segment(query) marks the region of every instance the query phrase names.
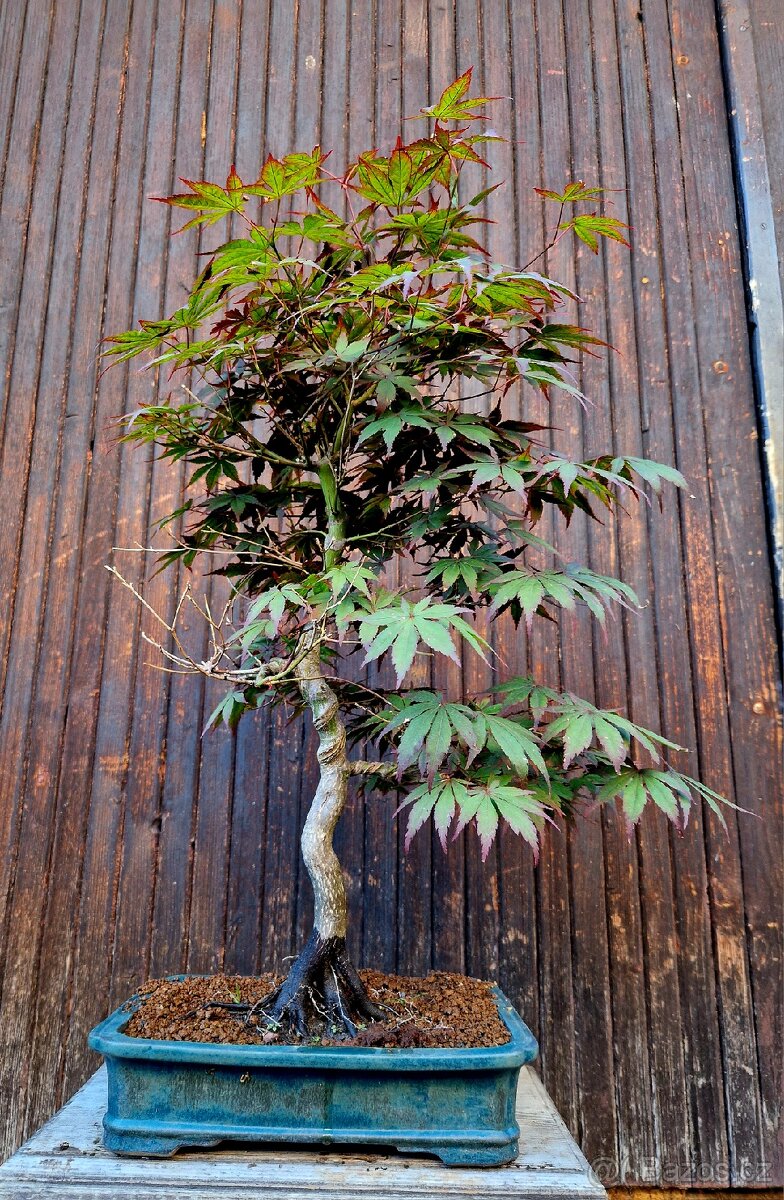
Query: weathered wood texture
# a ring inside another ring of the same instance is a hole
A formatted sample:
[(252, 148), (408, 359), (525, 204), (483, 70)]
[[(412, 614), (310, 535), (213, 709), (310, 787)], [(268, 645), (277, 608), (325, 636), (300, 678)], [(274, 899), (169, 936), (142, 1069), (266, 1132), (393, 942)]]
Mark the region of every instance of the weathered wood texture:
[(724, 68), (738, 191), (742, 243), (745, 253), (748, 282), (753, 365), (758, 402), (761, 445), (767, 486), (772, 545), (778, 585), (780, 622), (784, 625), (784, 298), (784, 255), (777, 254), (777, 246), (784, 247), (784, 189), (781, 184), (784, 161), (784, 122), (781, 104), (775, 101), (784, 94), (784, 39), (775, 36), (774, 11), (766, 0), (752, 7), (744, 0), (720, 0), (719, 9)]
[(0, 1168), (0, 1197), (4, 1200), (97, 1200), (129, 1193), (141, 1200), (161, 1200), (176, 1195), (185, 1200), (230, 1196), (232, 1200), (290, 1200), (351, 1200), (355, 1197), (383, 1196), (383, 1200), (419, 1200), (424, 1196), (458, 1200), (481, 1196), (486, 1200), (606, 1200), (606, 1193), (584, 1159), (533, 1069), (522, 1068), (517, 1095), (516, 1114), (521, 1133), (519, 1155), (513, 1164), (497, 1170), (469, 1168), (451, 1169), (428, 1157), (373, 1153), (373, 1147), (340, 1148), (330, 1154), (325, 1147), (244, 1148), (240, 1145), (205, 1151), (196, 1149), (164, 1160), (122, 1158), (104, 1150), (101, 1141), (101, 1123), (106, 1107), (106, 1072), (102, 1067), (58, 1114)]
[[(679, 465), (693, 492), (659, 513), (642, 505), (618, 526), (554, 530), (565, 554), (623, 574), (649, 603), (602, 634), (580, 616), (522, 639), (503, 621), (491, 632), (511, 671), (533, 666), (555, 683), (620, 707), (689, 749), (692, 771), (751, 811), (731, 814), (729, 835), (699, 814), (680, 840), (654, 815), (632, 840), (610, 812), (548, 842), (537, 870), (516, 837), (503, 835), (484, 868), (471, 835), (444, 856), (424, 834), (404, 859), (398, 822), (385, 805), (353, 806), (340, 829), (340, 848), (351, 871), (352, 949), (364, 962), (418, 972), (437, 966), (496, 976), (541, 1039), (544, 1081), (573, 1132), (607, 1184), (771, 1186), (781, 1182), (781, 757), (778, 666), (735, 195), (716, 10), (709, 0), (253, 0), (28, 0), (5, 0), (0, 19), (0, 136), (3, 140), (0, 297), (3, 419), (0, 501), (3, 708), (0, 718), (0, 1047), (0, 1143), (8, 1153), (82, 1083), (95, 1064), (85, 1050), (86, 1031), (149, 973), (256, 969), (291, 955), (306, 929), (310, 902), (296, 838), (314, 780), (313, 739), (300, 728), (249, 721), (237, 735), (199, 736), (212, 699), (197, 682), (151, 669), (135, 602), (102, 569), (115, 548), (146, 544), (150, 521), (172, 504), (182, 478), (136, 449), (112, 447), (111, 418), (154, 394), (155, 381), (132, 370), (99, 375), (95, 353), (102, 334), (175, 305), (214, 233), (170, 236), (170, 211), (144, 198), (172, 190), (177, 176), (255, 175), (265, 154), (322, 141), (337, 159), (397, 134), (402, 119), (473, 62), (482, 91), (502, 96), (493, 123), (514, 140), (495, 154), (508, 188), (489, 199), (493, 252), (523, 262), (542, 244), (542, 214), (532, 188), (581, 176), (613, 189), (614, 212), (632, 224), (633, 252), (611, 245), (599, 257), (561, 245), (548, 266), (581, 294), (578, 316), (619, 351), (580, 365), (593, 405), (587, 413), (527, 397), (530, 412), (551, 419), (564, 450), (597, 454), (613, 446)], [(439, 673), (438, 685), (477, 691), (488, 679), (470, 664)], [(156, 606), (171, 606), (176, 582), (160, 576), (147, 586)], [(141, 556), (116, 550), (117, 566), (139, 583), (147, 570)], [(781, 37), (781, 22), (768, 21), (764, 37)]]

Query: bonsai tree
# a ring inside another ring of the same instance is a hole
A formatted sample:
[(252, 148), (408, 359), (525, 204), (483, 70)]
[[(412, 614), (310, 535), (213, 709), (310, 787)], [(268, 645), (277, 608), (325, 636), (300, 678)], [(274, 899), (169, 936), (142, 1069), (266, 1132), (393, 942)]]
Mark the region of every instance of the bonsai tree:
[[(352, 1036), (358, 1024), (380, 1018), (346, 950), (347, 904), (332, 837), (353, 778), (365, 790), (399, 791), (408, 814), (407, 843), (432, 817), (442, 843), (473, 824), (485, 855), (502, 821), (536, 851), (545, 823), (575, 818), (588, 800), (618, 803), (631, 827), (651, 802), (682, 828), (697, 796), (719, 813), (719, 795), (660, 760), (672, 743), (618, 714), (520, 677), (499, 681), (493, 693), (461, 699), (405, 683), (417, 655), (493, 654), (471, 617), (509, 612), (516, 624), (584, 604), (600, 622), (611, 605), (635, 605), (632, 588), (577, 564), (561, 565), (555, 550), (533, 531), (549, 504), (568, 522), (574, 511), (610, 510), (645, 487), (684, 483), (674, 468), (612, 453), (578, 463), (543, 447), (536, 424), (504, 415), (502, 401), (521, 384), (585, 404), (572, 373), (575, 355), (601, 344), (585, 330), (557, 319), (570, 289), (526, 265), (522, 270), (492, 261), (481, 243), (482, 202), (492, 188), (466, 200), (460, 187), (461, 170), (498, 137), (481, 125), (488, 98), (470, 98), (470, 70), (449, 86), (435, 105), (421, 112), (427, 131), (383, 156), (373, 149), (334, 176), (319, 148), (267, 160), (256, 182), (243, 182), (233, 168), (224, 184), (184, 181), (187, 191), (163, 200), (192, 214), (184, 229), (230, 220), (236, 236), (215, 248), (179, 311), (108, 339), (107, 354), (120, 362), (154, 350), (149, 367), (167, 367), (179, 384), (164, 403), (146, 405), (126, 419), (125, 439), (158, 446), (165, 457), (188, 464), (187, 500), (160, 523), (175, 533), (162, 564), (205, 562), (228, 582), (226, 606), (217, 618), (186, 589), (160, 649), (176, 670), (195, 670), (228, 685), (208, 724), (235, 726), (243, 714), (285, 703), (310, 712), (318, 737), (319, 783), (302, 832), (302, 852), (315, 897), (313, 932), (282, 983), (249, 1014), (262, 1026), (304, 1036), (326, 1026)], [(601, 190), (573, 181), (561, 192), (540, 193), (558, 207), (552, 242), (571, 233), (597, 252), (599, 237), (625, 242), (622, 222), (594, 211)], [(391, 659), (397, 687), (381, 691), (344, 677), (344, 660), (360, 648), (366, 662)], [(205, 661), (189, 651), (177, 627), (183, 602), (196, 606), (210, 625), (210, 653)], [(410, 583), (389, 587), (383, 569), (400, 557), (413, 564)], [(487, 400), (482, 414), (461, 400), (461, 381)], [(322, 199), (325, 183), (338, 198), (336, 211)]]

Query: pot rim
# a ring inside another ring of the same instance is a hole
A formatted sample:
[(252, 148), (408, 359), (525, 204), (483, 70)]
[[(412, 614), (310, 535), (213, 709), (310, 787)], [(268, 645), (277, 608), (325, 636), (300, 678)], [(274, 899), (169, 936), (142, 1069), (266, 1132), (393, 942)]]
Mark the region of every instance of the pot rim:
[[(138, 992), (90, 1031), (88, 1038), (89, 1047), (108, 1058), (135, 1059), (150, 1062), (192, 1063), (207, 1067), (240, 1066), (251, 1068), (304, 1068), (397, 1071), (448, 1071), (516, 1069), (536, 1058), (539, 1044), (498, 986), (493, 986), (492, 991), (500, 1017), (510, 1033), (510, 1041), (498, 1046), (463, 1048), (455, 1047), (402, 1049), (398, 1048), (370, 1047), (212, 1043), (131, 1037), (122, 1032), (140, 999)], [(186, 976), (170, 976), (172, 980)]]

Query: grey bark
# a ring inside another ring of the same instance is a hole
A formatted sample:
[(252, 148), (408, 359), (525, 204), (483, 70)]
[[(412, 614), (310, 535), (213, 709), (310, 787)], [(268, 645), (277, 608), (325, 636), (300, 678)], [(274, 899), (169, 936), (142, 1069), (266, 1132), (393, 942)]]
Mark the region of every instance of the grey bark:
[(303, 829), (301, 840), (302, 855), (314, 890), (314, 928), (323, 940), (346, 937), (347, 909), (345, 886), (341, 867), (333, 848), (334, 829), (346, 803), (349, 774), (350, 770), (346, 755), (346, 733), (340, 714), (337, 697), (322, 673), (318, 643), (300, 661), (297, 677), (301, 692), (311, 711), (319, 739), (317, 755), (320, 769), (320, 780)]

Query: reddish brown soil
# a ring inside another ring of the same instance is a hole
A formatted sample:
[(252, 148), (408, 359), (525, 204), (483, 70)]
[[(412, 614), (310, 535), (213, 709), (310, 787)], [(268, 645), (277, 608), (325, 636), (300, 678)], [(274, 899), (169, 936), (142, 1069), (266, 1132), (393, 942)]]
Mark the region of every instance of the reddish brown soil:
[[(499, 1045), (509, 1041), (508, 1030), (499, 1017), (489, 983), (455, 974), (436, 972), (424, 978), (407, 978), (366, 970), (360, 972), (372, 1000), (390, 1013), (387, 1020), (362, 1028), (355, 1039), (313, 1039), (323, 1045), (349, 1044), (358, 1046), (467, 1048)], [(130, 1036), (158, 1039), (241, 1044), (296, 1042), (297, 1038), (262, 1032), (221, 1009), (204, 1009), (208, 1002), (252, 1003), (265, 998), (275, 983), (274, 976), (248, 977), (220, 975), (182, 980), (151, 980), (140, 990), (141, 1002), (123, 1031)]]

